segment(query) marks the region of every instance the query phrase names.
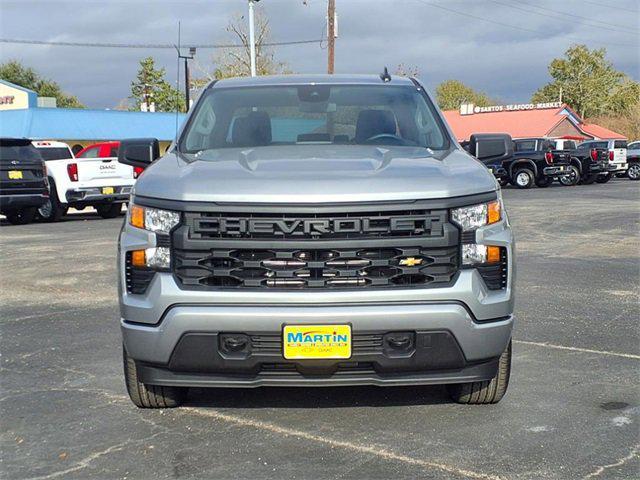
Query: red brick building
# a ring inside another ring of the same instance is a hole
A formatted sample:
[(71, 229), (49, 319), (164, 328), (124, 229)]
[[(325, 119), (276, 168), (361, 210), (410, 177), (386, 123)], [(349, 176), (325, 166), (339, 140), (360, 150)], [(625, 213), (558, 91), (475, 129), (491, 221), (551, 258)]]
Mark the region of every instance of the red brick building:
[(445, 111), (444, 114), (455, 135), (459, 141), (468, 140), (473, 133), (509, 133), (513, 138), (534, 137), (569, 138), (578, 140), (603, 139), (626, 139), (622, 135), (595, 124), (585, 123), (567, 104), (555, 103), (545, 103), (543, 104), (527, 104), (480, 107), (467, 104), (461, 106), (460, 110)]

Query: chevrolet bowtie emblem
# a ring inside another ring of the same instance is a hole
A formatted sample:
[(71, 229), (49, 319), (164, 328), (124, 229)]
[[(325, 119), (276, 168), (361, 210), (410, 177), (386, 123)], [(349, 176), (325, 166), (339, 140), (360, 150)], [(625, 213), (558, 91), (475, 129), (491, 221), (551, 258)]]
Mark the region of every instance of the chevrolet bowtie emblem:
[(414, 267), (412, 266), (421, 265), (422, 263), (422, 258), (408, 257), (407, 257), (400, 260), (399, 264), (403, 266)]

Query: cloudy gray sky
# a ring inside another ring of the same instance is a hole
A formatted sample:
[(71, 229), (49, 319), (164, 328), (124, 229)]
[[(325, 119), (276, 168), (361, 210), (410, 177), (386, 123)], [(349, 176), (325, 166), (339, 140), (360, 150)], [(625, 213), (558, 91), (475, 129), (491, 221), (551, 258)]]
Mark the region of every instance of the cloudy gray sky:
[[(421, 76), (432, 89), (442, 80), (456, 78), (505, 102), (526, 102), (536, 88), (548, 81), (547, 64), (574, 43), (584, 43), (592, 48), (606, 46), (609, 58), (617, 68), (639, 81), (640, 1), (633, 0), (336, 0), (339, 17), (339, 35), (336, 52), (336, 71), (346, 73), (377, 73), (387, 64), (392, 72), (399, 63), (418, 67)], [(176, 42), (178, 20), (182, 25), (182, 43), (219, 43), (232, 41), (225, 27), (232, 15), (246, 11), (246, 0), (126, 1), (60, 1), (0, 0), (0, 38), (57, 41), (147, 44)], [(151, 55), (166, 69), (169, 79), (176, 81), (175, 50), (159, 50), (56, 47), (6, 44), (0, 45), (0, 61), (17, 59), (60, 83), (67, 92), (78, 96), (83, 103), (92, 108), (111, 108), (129, 95), (130, 83), (135, 76), (140, 58)], [(325, 28), (327, 0), (262, 0), (260, 4), (270, 20), (273, 41), (320, 39)], [(317, 44), (277, 47), (277, 58), (288, 63), (292, 71), (302, 73), (326, 72), (326, 50)], [(212, 69), (213, 50), (198, 50), (197, 61), (204, 69)]]

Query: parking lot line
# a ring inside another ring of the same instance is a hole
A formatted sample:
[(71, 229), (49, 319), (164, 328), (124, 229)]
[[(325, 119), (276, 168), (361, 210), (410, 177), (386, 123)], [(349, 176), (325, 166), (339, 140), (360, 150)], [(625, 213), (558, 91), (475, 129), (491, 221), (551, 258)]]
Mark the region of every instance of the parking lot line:
[(367, 445), (334, 439), (257, 420), (249, 419), (212, 410), (195, 407), (183, 407), (175, 412), (189, 412), (244, 427), (249, 427), (273, 433), (282, 436), (290, 436), (317, 443), (321, 443), (334, 448), (340, 448), (360, 453), (369, 454), (385, 460), (399, 462), (428, 469), (435, 469), (465, 478), (469, 478), (485, 480), (501, 480), (500, 476), (463, 469), (441, 463), (423, 460), (396, 453), (382, 447)]
[(584, 477), (584, 480), (596, 477), (600, 475), (608, 469), (622, 466), (639, 455), (640, 449), (640, 443), (632, 449), (629, 454), (621, 458), (615, 462), (607, 465), (600, 466), (595, 470), (589, 474)]
[(560, 345), (552, 344), (545, 342), (538, 342), (519, 340), (514, 340), (513, 343), (520, 344), (529, 345), (547, 348), (580, 352), (585, 353), (590, 353), (610, 356), (614, 356), (633, 359), (640, 360), (640, 355), (631, 354), (618, 352), (614, 352), (601, 350), (596, 350), (577, 347), (573, 347)]

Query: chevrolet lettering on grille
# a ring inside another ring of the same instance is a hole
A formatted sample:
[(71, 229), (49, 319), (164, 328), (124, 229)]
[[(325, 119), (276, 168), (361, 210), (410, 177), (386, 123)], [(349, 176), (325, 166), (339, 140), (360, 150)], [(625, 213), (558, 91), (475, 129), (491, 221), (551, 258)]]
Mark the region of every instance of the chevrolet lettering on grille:
[(321, 236), (347, 234), (383, 234), (430, 235), (439, 236), (442, 231), (443, 219), (441, 215), (404, 215), (402, 216), (382, 216), (338, 218), (318, 218), (306, 219), (284, 218), (280, 219), (266, 218), (200, 217), (195, 220), (195, 231), (205, 233), (209, 235), (232, 236), (238, 237), (260, 235), (287, 236)]

